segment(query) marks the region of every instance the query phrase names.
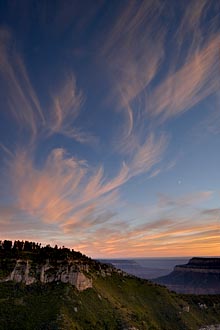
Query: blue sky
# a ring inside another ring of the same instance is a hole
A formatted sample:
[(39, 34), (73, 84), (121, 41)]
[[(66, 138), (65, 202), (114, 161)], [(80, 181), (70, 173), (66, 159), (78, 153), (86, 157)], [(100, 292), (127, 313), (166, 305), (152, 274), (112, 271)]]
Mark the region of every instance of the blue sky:
[(25, 239), (67, 246), (93, 257), (142, 257), (219, 255), (220, 239), (219, 174), (220, 118), (219, 107), (220, 35), (219, 2), (212, 0), (199, 0), (177, 3), (173, 1), (96, 1), (0, 1), (0, 164), (1, 168), (0, 225), (2, 239)]

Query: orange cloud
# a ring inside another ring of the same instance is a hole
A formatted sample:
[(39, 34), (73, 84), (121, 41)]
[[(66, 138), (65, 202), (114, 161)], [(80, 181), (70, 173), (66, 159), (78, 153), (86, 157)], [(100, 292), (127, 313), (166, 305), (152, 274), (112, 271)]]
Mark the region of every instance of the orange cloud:
[(217, 74), (219, 66), (219, 54), (220, 36), (217, 35), (204, 47), (189, 58), (182, 68), (165, 79), (154, 92), (151, 97), (149, 110), (153, 116), (161, 116), (163, 121), (187, 111), (204, 98), (218, 90), (219, 83), (218, 74)]
[[(134, 1), (125, 5), (121, 4), (112, 26), (106, 31), (100, 54), (107, 61), (109, 73), (113, 81), (112, 94), (118, 101), (118, 106), (125, 114), (124, 122), (120, 123), (120, 131), (112, 143), (118, 144), (115, 148), (122, 158), (118, 172), (112, 178), (106, 173), (103, 164), (99, 164), (95, 170), (87, 162), (66, 154), (63, 148), (56, 148), (46, 156), (45, 162), (40, 166), (35, 163), (35, 148), (40, 138), (44, 140), (58, 133), (81, 142), (95, 141), (92, 135), (75, 126), (85, 98), (83, 91), (79, 89), (74, 75), (70, 74), (51, 95), (51, 103), (48, 109), (43, 109), (33, 87), (21, 57), (11, 45), (11, 34), (6, 30), (0, 30), (0, 76), (3, 82), (4, 92), (8, 97), (9, 110), (19, 127), (29, 131), (33, 147), (16, 148), (15, 154), (3, 146), (8, 158), (6, 165), (8, 184), (11, 188), (9, 201), (13, 199), (10, 212), (6, 205), (0, 205), (0, 217), (1, 229), (10, 233), (13, 229), (18, 235), (26, 228), (33, 238), (35, 229), (46, 236), (50, 233), (51, 241), (61, 241), (70, 246), (74, 238), (74, 248), (85, 249), (81, 252), (95, 255), (99, 251), (110, 256), (118, 255), (143, 256), (168, 255), (190, 253), (194, 250), (206, 254), (217, 254), (219, 231), (219, 212), (215, 210), (202, 211), (194, 220), (189, 216), (183, 219), (178, 215), (178, 210), (187, 206), (192, 206), (212, 196), (212, 192), (205, 191), (173, 199), (161, 195), (159, 205), (165, 207), (173, 206), (174, 210), (170, 214), (151, 218), (151, 212), (147, 212), (148, 220), (139, 224), (118, 214), (113, 208), (121, 206), (119, 189), (132, 178), (151, 171), (151, 178), (162, 170), (154, 168), (160, 161), (169, 141), (165, 133), (158, 136), (155, 132), (159, 125), (189, 110), (196, 104), (219, 89), (219, 52), (220, 36), (215, 31), (216, 17), (204, 40), (200, 22), (209, 4), (209, 0), (193, 1), (189, 3), (175, 34), (173, 41), (176, 51), (173, 57), (169, 60), (165, 43), (169, 38), (167, 27), (161, 23), (160, 17), (167, 8), (158, 1), (149, 0), (138, 4)], [(58, 14), (57, 20), (58, 26), (63, 19)], [(71, 26), (69, 17), (66, 26)], [(165, 70), (160, 72), (163, 63)], [(25, 222), (29, 216), (29, 223)]]
[(134, 152), (132, 160), (130, 165), (132, 170), (131, 171), (131, 176), (134, 176), (142, 173), (147, 172), (156, 164), (159, 163), (160, 160), (167, 144), (167, 140), (165, 136), (161, 136), (159, 140), (155, 140), (154, 136), (150, 135), (145, 141), (142, 145), (137, 145), (136, 151)]
[[(218, 20), (218, 11), (216, 6), (208, 31), (201, 26), (211, 6), (210, 1), (204, 0), (199, 2), (193, 1), (183, 6), (180, 20), (172, 39), (172, 48), (176, 50), (171, 57), (167, 50), (167, 42), (170, 38), (169, 31), (164, 21), (164, 25), (159, 18), (163, 15), (172, 21), (173, 9), (169, 3), (163, 5), (159, 2), (148, 1), (137, 5), (134, 1), (126, 6), (121, 5), (110, 28), (104, 35), (101, 55), (108, 61), (109, 74), (113, 82), (114, 100), (118, 98), (118, 107), (125, 112), (124, 125), (120, 127), (120, 131), (115, 142), (116, 148), (120, 152), (128, 153), (135, 150), (136, 145), (140, 145), (144, 134), (149, 131), (149, 127), (153, 131), (162, 123), (191, 109), (202, 100), (218, 91), (219, 87), (219, 51), (220, 37), (217, 32)], [(161, 67), (166, 68), (161, 75)]]
[[(10, 233), (16, 222), (21, 230), (25, 225), (30, 234), (45, 227), (56, 242), (63, 236), (63, 242), (71, 242), (71, 238), (74, 232), (74, 244), (85, 247), (84, 253), (97, 255), (97, 251), (114, 256), (119, 250), (121, 256), (126, 256), (127, 252), (131, 256), (154, 256), (161, 252), (168, 255), (173, 255), (173, 249), (181, 254), (180, 247), (187, 246), (192, 243), (195, 250), (201, 245), (205, 245), (202, 251), (207, 251), (208, 247), (212, 248), (212, 254), (216, 254), (213, 248), (218, 246), (217, 239), (220, 235), (219, 230), (218, 211), (214, 210), (203, 211), (199, 214), (183, 218), (178, 215), (178, 209), (190, 205), (194, 205), (212, 196), (212, 192), (199, 192), (173, 200), (165, 199), (165, 206), (175, 206), (173, 212), (168, 216), (163, 215), (157, 220), (149, 220), (141, 224), (128, 219), (124, 220), (114, 210), (115, 206), (119, 206), (121, 202), (118, 189), (132, 177), (149, 170), (157, 162), (161, 152), (161, 144), (156, 148), (152, 137), (147, 143), (145, 151), (138, 152), (128, 165), (124, 164), (116, 176), (108, 180), (102, 167), (94, 172), (85, 161), (68, 156), (63, 149), (54, 149), (41, 167), (36, 166), (31, 152), (20, 150), (13, 156), (9, 153), (7, 178), (10, 178), (12, 197), (16, 206), (8, 213), (7, 209), (0, 207), (0, 221), (4, 216), (7, 221), (1, 221), (1, 227)], [(20, 219), (15, 220), (14, 214), (20, 214)], [(30, 218), (28, 227), (23, 219)], [(156, 217), (153, 211), (152, 216)], [(173, 248), (177, 245), (177, 250)]]
[(55, 149), (49, 156), (43, 169), (38, 169), (34, 166), (33, 161), (28, 153), (23, 151), (17, 152), (14, 159), (12, 159), (9, 171), (9, 176), (12, 181), (12, 190), (16, 195), (17, 202), (21, 209), (24, 210), (33, 215), (41, 217), (47, 222), (53, 222), (60, 221), (62, 217), (72, 209), (71, 203), (71, 199), (75, 193), (79, 186), (81, 181), (86, 173), (86, 169), (83, 162), (80, 162), (73, 158), (65, 158), (64, 151), (61, 149)]
[(105, 227), (101, 227), (91, 234), (97, 236), (96, 244), (93, 245), (93, 241), (90, 233), (84, 233), (81, 243), (91, 242), (85, 247), (85, 251), (89, 251), (96, 256), (108, 257), (121, 257), (129, 255), (134, 257), (159, 256), (175, 256), (180, 255), (184, 256), (195, 255), (218, 255), (220, 233), (218, 220), (211, 217), (202, 224), (199, 213), (193, 220), (189, 218), (183, 219), (179, 219), (174, 216), (172, 219), (163, 219), (144, 225), (130, 225), (121, 223), (119, 228), (106, 224)]
[[(97, 172), (92, 173), (87, 164), (83, 161), (78, 160), (65, 154), (64, 149), (54, 149), (49, 155), (44, 165), (40, 168), (35, 165), (33, 159), (32, 151), (18, 150), (15, 155), (10, 157), (8, 173), (12, 186), (12, 191), (15, 195), (16, 200), (21, 209), (34, 216), (40, 217), (47, 222), (58, 222), (65, 223), (69, 218), (74, 219), (86, 210), (91, 203), (107, 205), (107, 200), (115, 201), (115, 195), (111, 194), (128, 181), (133, 176), (149, 171), (154, 164), (159, 161), (162, 147), (162, 142), (157, 145), (151, 137), (136, 153), (128, 165), (124, 163), (116, 176), (110, 179), (106, 179), (103, 168), (101, 166)], [(105, 201), (103, 199), (106, 194)]]

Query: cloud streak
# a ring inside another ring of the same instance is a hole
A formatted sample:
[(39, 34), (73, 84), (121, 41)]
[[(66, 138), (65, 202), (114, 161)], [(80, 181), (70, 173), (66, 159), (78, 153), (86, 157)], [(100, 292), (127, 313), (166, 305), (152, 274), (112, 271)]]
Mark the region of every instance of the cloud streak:
[(84, 94), (77, 88), (76, 79), (73, 74), (66, 77), (54, 94), (49, 92), (48, 87), (48, 99), (51, 94), (50, 103), (52, 104), (46, 108), (42, 106), (38, 97), (33, 87), (24, 63), (21, 56), (13, 46), (13, 39), (10, 32), (6, 29), (0, 29), (0, 81), (2, 84), (4, 92), (2, 95), (8, 96), (3, 100), (5, 104), (3, 108), (8, 109), (16, 121), (19, 128), (27, 130), (31, 137), (32, 143), (37, 143), (40, 137), (50, 136), (56, 134), (61, 134), (73, 139), (81, 143), (95, 142), (95, 137), (88, 132), (86, 133), (80, 128), (73, 125), (80, 114), (84, 99)]
[[(122, 186), (130, 179), (135, 176), (149, 171), (155, 163), (159, 162), (163, 146), (163, 142), (155, 142), (152, 136), (141, 148), (127, 164), (123, 163), (118, 173), (113, 178), (107, 178), (102, 167), (95, 171), (89, 166), (87, 162), (70, 156), (61, 148), (52, 150), (45, 162), (42, 166), (35, 165), (33, 151), (21, 150), (17, 150), (14, 156), (9, 155), (7, 175), (10, 179), (11, 189), (10, 193), (14, 196), (16, 205), (24, 212), (37, 219), (38, 218), (47, 223), (59, 223), (63, 226), (78, 223), (82, 220), (81, 225), (83, 226), (86, 218), (90, 224), (89, 215), (93, 218), (100, 219), (105, 207), (109, 204), (117, 203), (116, 192)], [(92, 223), (98, 223), (94, 219)]]
[[(149, 172), (155, 164), (159, 163), (166, 146), (166, 136), (157, 137), (153, 134), (146, 136), (135, 144), (135, 148), (122, 160), (117, 173), (112, 177), (107, 174), (102, 163), (92, 168), (86, 160), (69, 155), (64, 148), (55, 148), (50, 151), (41, 164), (36, 163), (37, 146), (40, 140), (46, 141), (54, 135), (58, 133), (81, 142), (92, 141), (92, 136), (79, 130), (73, 125), (79, 116), (84, 100), (84, 94), (77, 86), (75, 76), (69, 76), (57, 91), (51, 94), (50, 105), (47, 111), (42, 107), (32, 86), (23, 62), (17, 52), (8, 49), (12, 39), (9, 31), (3, 30), (1, 37), (1, 76), (7, 87), (7, 100), (11, 114), (16, 120), (19, 127), (28, 131), (33, 143), (15, 147), (13, 153), (3, 145), (3, 150), (6, 151), (4, 169), (8, 179), (7, 183), (9, 190), (7, 198), (13, 200), (11, 204), (12, 209), (16, 209), (34, 222), (44, 224), (49, 227), (54, 225), (55, 229), (59, 228), (64, 233), (69, 233), (74, 228), (84, 228), (101, 227), (107, 223), (115, 226), (121, 224), (114, 219), (117, 212), (108, 209), (120, 205), (119, 189), (131, 179), (141, 174)], [(4, 207), (0, 210), (5, 214)]]
[(163, 121), (167, 120), (184, 112), (191, 109), (196, 104), (206, 97), (218, 90), (219, 86), (218, 71), (219, 73), (219, 54), (220, 36), (218, 35), (212, 40), (200, 51), (194, 55), (184, 64), (182, 68), (173, 74), (167, 77), (154, 92), (149, 110), (153, 116), (161, 117), (162, 122)]
[(138, 119), (142, 117), (143, 108), (141, 98), (137, 102), (135, 109), (132, 103), (149, 84), (153, 79), (157, 73), (164, 55), (164, 33), (159, 29), (155, 29), (159, 22), (160, 3), (151, 1), (143, 2), (139, 5), (134, 1), (128, 5), (122, 6), (114, 19), (113, 23), (104, 41), (101, 54), (107, 61), (110, 73), (113, 78), (114, 86), (113, 97), (118, 99), (118, 107), (124, 111), (125, 119), (123, 130), (120, 129), (120, 139), (127, 140), (130, 149), (131, 145), (128, 141), (131, 137), (133, 131), (135, 127), (140, 127)]
[[(0, 215), (1, 230), (13, 234), (13, 226), (18, 226), (17, 235), (25, 228), (34, 236), (34, 231), (41, 233), (46, 230), (56, 242), (61, 241), (72, 246), (74, 237), (75, 248), (82, 247), (86, 253), (95, 255), (100, 250), (103, 254), (116, 255), (120, 250), (121, 256), (126, 255), (129, 249), (130, 256), (163, 255), (196, 251), (207, 254), (217, 251), (219, 234), (219, 209), (198, 210), (202, 203), (213, 197), (214, 192), (205, 190), (174, 198), (160, 194), (158, 203), (154, 205), (154, 213), (149, 210), (140, 219), (129, 217), (133, 207), (123, 202), (121, 191), (126, 188), (128, 181), (144, 174), (151, 179), (173, 167), (176, 163), (160, 164), (173, 138), (166, 130), (172, 120), (191, 110), (207, 97), (216, 94), (219, 88), (219, 55), (220, 35), (217, 27), (219, 5), (213, 6), (208, 0), (194, 1), (176, 6), (168, 1), (143, 1), (121, 2), (113, 12), (106, 11), (104, 30), (100, 19), (98, 26), (99, 34), (94, 36), (95, 27), (91, 28), (89, 46), (78, 50), (78, 55), (89, 50), (92, 44), (98, 52), (92, 53), (99, 71), (99, 62), (106, 65), (107, 76), (102, 75), (100, 85), (110, 80), (108, 95), (115, 107), (114, 120), (108, 122), (108, 114), (95, 109), (93, 99), (99, 86), (87, 72), (87, 64), (82, 60), (74, 72), (86, 71), (86, 77), (78, 77), (72, 72), (73, 62), (67, 75), (41, 95), (39, 85), (37, 94), (22, 56), (15, 47), (12, 35), (7, 29), (0, 29), (0, 82), (2, 89), (2, 111), (10, 117), (18, 130), (19, 142), (10, 147), (0, 144), (5, 160), (1, 167), (2, 171)], [(54, 17), (55, 32), (48, 29), (48, 34), (57, 40), (68, 30), (72, 37), (84, 27), (87, 31), (98, 10), (103, 7), (101, 3), (76, 25), (66, 9)], [(97, 138), (103, 143), (105, 150), (102, 159), (97, 156), (99, 152), (88, 148), (96, 146)], [(91, 79), (94, 85), (88, 95), (79, 83)], [(111, 131), (110, 143), (95, 132)], [(71, 38), (71, 46), (77, 52), (77, 42)], [(95, 129), (90, 134), (86, 128), (87, 122)], [(76, 142), (89, 144), (81, 149)], [(76, 9), (75, 16), (82, 10), (80, 4)], [(87, 100), (88, 96), (92, 98), (91, 107)]]
[(45, 120), (40, 104), (29, 79), (28, 75), (23, 62), (21, 58), (12, 45), (11, 39), (11, 35), (9, 31), (5, 29), (0, 29), (0, 74), (1, 82), (4, 87), (4, 94), (8, 96), (6, 102), (11, 113), (17, 122), (19, 126), (27, 128), (34, 138), (37, 133), (38, 122), (44, 124)]
[(187, 195), (176, 198), (172, 198), (163, 194), (158, 194), (159, 199), (158, 206), (163, 208), (166, 207), (184, 207), (196, 205), (201, 203), (211, 198), (213, 194), (213, 192), (211, 191), (201, 191), (193, 193)]
[(96, 141), (96, 138), (91, 134), (83, 132), (82, 130), (78, 128), (73, 126), (73, 124), (79, 116), (84, 100), (84, 96), (81, 90), (78, 89), (76, 83), (76, 79), (72, 74), (70, 77), (66, 78), (64, 83), (60, 90), (57, 91), (52, 97), (52, 103), (47, 121), (47, 127), (50, 136), (51, 135), (58, 133), (73, 139), (81, 143), (91, 143)]
[[(135, 149), (135, 145), (141, 141), (140, 137), (150, 130), (154, 132), (161, 125), (191, 109), (200, 102), (209, 96), (217, 92), (219, 88), (219, 53), (220, 37), (218, 29), (218, 13), (219, 5), (214, 6), (209, 0), (199, 1), (193, 1), (178, 8), (168, 2), (154, 1), (143, 2), (139, 4), (135, 1), (125, 6), (121, 5), (108, 32), (103, 39), (102, 55), (107, 61), (110, 75), (114, 85), (113, 98), (118, 100), (118, 108), (125, 112), (124, 126), (120, 130), (116, 143), (116, 148), (126, 153)], [(161, 17), (165, 17), (172, 22), (177, 10), (179, 17), (179, 23), (175, 28), (175, 32), (172, 31), (172, 25), (169, 30), (165, 20), (161, 21)], [(211, 10), (213, 16), (207, 17)], [(170, 55), (170, 48), (175, 51)]]

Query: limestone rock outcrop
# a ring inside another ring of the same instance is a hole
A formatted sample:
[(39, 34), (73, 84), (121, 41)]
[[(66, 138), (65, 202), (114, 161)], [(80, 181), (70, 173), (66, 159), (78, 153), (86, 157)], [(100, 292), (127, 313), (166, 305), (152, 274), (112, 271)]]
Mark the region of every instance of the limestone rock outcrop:
[(27, 260), (17, 260), (14, 268), (10, 275), (3, 281), (11, 281), (20, 282), (28, 285), (32, 284), (36, 282), (46, 283), (59, 282), (68, 283), (76, 287), (80, 292), (86, 289), (92, 287), (92, 280), (83, 273), (84, 270), (88, 272), (88, 268), (84, 265), (77, 265), (72, 262), (64, 262), (66, 263), (59, 262), (54, 265), (49, 262), (49, 259), (44, 265), (32, 265), (31, 261)]
[(31, 276), (30, 273), (30, 265), (29, 261), (17, 260), (15, 267), (12, 272), (7, 279), (8, 280), (13, 280), (11, 281), (26, 283), (24, 284), (29, 285), (35, 282), (37, 282), (36, 281), (35, 277)]

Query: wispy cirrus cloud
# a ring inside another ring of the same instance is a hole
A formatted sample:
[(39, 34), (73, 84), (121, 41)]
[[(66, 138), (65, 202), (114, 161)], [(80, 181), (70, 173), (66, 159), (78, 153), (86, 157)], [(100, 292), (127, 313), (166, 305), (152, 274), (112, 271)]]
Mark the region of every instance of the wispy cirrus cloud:
[[(168, 2), (150, 1), (139, 4), (135, 1), (125, 6), (121, 5), (120, 10), (116, 13), (112, 24), (104, 38), (102, 46), (102, 54), (108, 62), (109, 74), (113, 82), (114, 99), (118, 98), (118, 106), (126, 114), (123, 128), (120, 125), (120, 132), (115, 144), (117, 149), (126, 153), (135, 149), (135, 145), (140, 142), (142, 136), (148, 132), (157, 130), (159, 126), (191, 109), (202, 100), (218, 91), (219, 87), (219, 51), (220, 37), (218, 29), (219, 14), (219, 4), (215, 5), (209, 1), (205, 0), (200, 2), (195, 1), (182, 5), (178, 8)], [(165, 20), (161, 21), (162, 15), (172, 22), (177, 11), (179, 16), (179, 23), (172, 32), (172, 25), (169, 30)], [(176, 50), (171, 56), (170, 48)], [(211, 11), (211, 18), (208, 16)]]
[[(119, 222), (119, 227), (106, 224), (107, 225), (97, 228), (91, 235), (87, 230), (81, 233), (80, 244), (84, 244), (84, 250), (89, 251), (100, 257), (108, 255), (118, 257), (120, 252), (120, 257), (127, 256), (127, 250), (129, 250), (129, 256), (137, 257), (138, 256), (157, 256), (158, 252), (162, 256), (171, 256), (210, 255), (215, 254), (220, 245), (219, 240), (220, 236), (219, 225), (219, 220), (212, 217), (206, 218), (202, 224), (200, 221), (200, 212), (192, 217), (182, 218), (178, 216), (174, 216), (167, 219), (162, 217), (144, 225), (137, 225), (132, 226), (127, 223)], [(93, 235), (99, 238), (93, 245), (92, 237)]]
[[(128, 180), (135, 176), (149, 171), (159, 161), (164, 144), (163, 140), (159, 143), (151, 137), (145, 143), (127, 163), (123, 163), (121, 167), (114, 177), (109, 178), (105, 173), (103, 165), (96, 170), (93, 170), (86, 161), (75, 158), (69, 155), (61, 148), (52, 150), (42, 166), (35, 164), (33, 150), (21, 149), (9, 156), (7, 164), (7, 176), (10, 181), (11, 193), (17, 206), (24, 212), (35, 218), (47, 223), (58, 223), (65, 229), (77, 224), (85, 226), (101, 222), (103, 213), (103, 224), (106, 220), (106, 208), (109, 215), (108, 205), (114, 206), (121, 200), (117, 192)], [(87, 225), (83, 222), (87, 221)]]
[[(128, 248), (130, 256), (151, 256), (164, 255), (175, 256), (180, 255), (184, 256), (197, 255), (215, 255), (219, 247), (220, 230), (219, 223), (219, 209), (204, 209), (204, 203), (200, 204), (213, 196), (211, 192), (196, 192), (193, 194), (189, 194), (174, 200), (172, 204), (172, 212), (170, 212), (170, 203), (166, 203), (167, 210), (163, 209), (159, 211), (156, 204), (157, 211), (156, 214), (147, 209), (143, 216), (142, 224), (134, 220), (128, 218), (124, 221), (116, 218), (118, 226), (114, 224), (114, 220), (104, 223), (100, 226), (95, 228), (92, 234), (86, 229), (81, 232), (80, 244), (84, 245), (85, 251), (93, 251), (98, 257), (108, 255), (117, 257), (120, 250), (120, 256), (126, 256)], [(188, 214), (181, 212), (189, 206), (194, 211)], [(93, 246), (92, 240), (93, 234), (99, 238)], [(69, 227), (69, 232), (74, 231), (74, 227)], [(100, 251), (98, 254), (94, 251)]]
[(83, 95), (82, 91), (78, 91), (75, 78), (72, 76), (67, 79), (67, 80), (61, 90), (60, 90), (52, 97), (53, 101), (53, 106), (51, 112), (50, 127), (52, 132), (64, 132), (69, 131), (69, 134), (73, 134), (69, 126), (70, 124), (69, 119), (76, 119), (79, 114), (83, 101)]
[(215, 96), (215, 102), (214, 104), (210, 103), (207, 104), (208, 112), (203, 120), (201, 120), (195, 128), (194, 136), (198, 139), (199, 137), (201, 141), (201, 132), (203, 132), (202, 137), (206, 136), (210, 134), (217, 136), (220, 132), (220, 114), (219, 110), (220, 96), (219, 89)]
[(161, 120), (164, 121), (169, 119), (191, 109), (196, 104), (206, 97), (218, 90), (219, 86), (218, 72), (219, 70), (219, 55), (220, 35), (217, 35), (204, 47), (199, 51), (192, 55), (180, 69), (166, 78), (153, 93), (151, 98), (149, 110), (153, 116), (161, 116)]
[(12, 34), (6, 29), (0, 29), (0, 79), (4, 93), (2, 95), (5, 109), (9, 110), (14, 119), (16, 120), (18, 127), (28, 131), (31, 137), (31, 141), (35, 143), (38, 142), (39, 136), (48, 136), (59, 133), (75, 140), (81, 143), (95, 142), (95, 137), (88, 132), (85, 133), (81, 128), (74, 125), (81, 111), (84, 99), (82, 91), (77, 87), (76, 80), (73, 74), (67, 75), (58, 88), (56, 88), (56, 93), (51, 93), (48, 87), (48, 99), (50, 99), (50, 106), (46, 108), (41, 105), (39, 98), (33, 87), (26, 68), (21, 56), (14, 46)]
[(164, 39), (165, 35), (162, 29), (155, 29), (155, 26), (158, 26), (159, 13), (161, 12), (160, 1), (153, 1), (143, 2), (139, 5), (134, 1), (125, 6), (122, 5), (115, 17), (102, 45), (102, 50), (101, 54), (107, 61), (110, 73), (113, 78), (113, 82), (114, 90), (113, 89), (114, 98), (117, 97), (119, 108), (124, 110), (125, 115), (125, 123), (121, 134), (121, 138), (130, 138), (132, 132), (135, 126), (139, 126), (140, 122), (137, 123), (137, 119), (142, 117), (143, 107), (140, 98), (135, 110), (131, 102), (146, 88), (158, 72), (164, 53)]
[[(169, 249), (164, 247), (164, 243), (170, 245), (173, 236), (188, 234), (199, 232), (199, 227), (189, 229), (190, 224), (186, 224), (186, 230), (181, 226), (176, 225), (177, 219), (163, 219), (139, 226), (130, 226), (127, 221), (120, 221), (113, 210), (119, 201), (118, 190), (129, 178), (129, 168), (122, 169), (116, 177), (108, 181), (104, 177), (104, 172), (100, 170), (93, 175), (85, 162), (74, 159), (65, 155), (63, 150), (58, 149), (53, 151), (47, 160), (43, 168), (38, 168), (29, 157), (21, 152), (17, 154), (10, 168), (11, 173), (8, 177), (12, 180), (13, 191), (18, 210), (27, 218), (32, 219), (32, 226), (27, 226), (23, 220), (6, 223), (2, 229), (6, 232), (15, 226), (15, 223), (19, 224), (19, 228), (26, 228), (30, 235), (33, 230), (39, 232), (50, 224), (47, 234), (59, 240), (63, 233), (63, 241), (68, 242), (68, 237), (72, 237), (74, 232), (74, 248), (80, 247), (84, 244), (84, 251), (89, 254), (95, 254), (99, 247), (103, 254), (108, 253), (117, 254), (120, 249), (121, 255), (126, 254), (125, 245), (129, 248), (129, 255), (146, 255), (146, 249), (151, 256), (161, 249), (168, 253)], [(94, 236), (97, 243), (92, 251)], [(14, 219), (16, 214), (11, 214)], [(69, 245), (73, 241), (69, 239)]]
[(145, 140), (143, 144), (137, 144), (136, 149), (133, 153), (133, 156), (131, 162), (131, 168), (132, 170), (130, 175), (133, 176), (148, 172), (154, 165), (160, 162), (162, 156), (165, 149), (167, 145), (167, 137), (162, 135), (159, 139), (155, 139), (154, 135), (149, 135), (147, 139)]
[(28, 129), (34, 138), (37, 134), (38, 124), (44, 125), (45, 121), (44, 115), (38, 99), (29, 79), (25, 66), (18, 52), (14, 49), (10, 32), (6, 29), (0, 29), (0, 76), (2, 87), (2, 95), (7, 95), (7, 99), (5, 102), (8, 108), (20, 127)]
[[(11, 233), (17, 223), (19, 235), (25, 227), (31, 236), (50, 235), (52, 241), (60, 241), (94, 255), (100, 250), (104, 254), (118, 255), (118, 251), (123, 255), (129, 254), (134, 256), (164, 254), (181, 253), (190, 245), (188, 252), (195, 250), (207, 254), (218, 247), (219, 211), (214, 209), (206, 210), (196, 213), (195, 207), (212, 197), (212, 192), (206, 190), (175, 198), (163, 195), (159, 195), (159, 202), (155, 207), (157, 214), (146, 211), (144, 220), (129, 219), (126, 212), (119, 214), (117, 210), (122, 204), (120, 190), (130, 179), (142, 174), (153, 177), (175, 165), (175, 162), (160, 166), (160, 162), (172, 138), (166, 132), (166, 123), (192, 109), (197, 104), (217, 91), (219, 87), (219, 52), (220, 36), (217, 27), (219, 4), (213, 5), (210, 1), (204, 0), (175, 5), (168, 2), (151, 0), (143, 2), (133, 1), (128, 4), (121, 2), (115, 11), (109, 15), (113, 18), (105, 27), (97, 58), (105, 62), (110, 79), (110, 97), (117, 104), (116, 108), (124, 114), (123, 121), (120, 113), (111, 129), (110, 145), (103, 146), (113, 155), (114, 166), (109, 170), (115, 173), (111, 176), (106, 165), (93, 154), (91, 164), (87, 158), (79, 155), (83, 151), (70, 144), (67, 138), (83, 143), (95, 144), (95, 134), (87, 132), (84, 121), (79, 121), (86, 99), (85, 91), (79, 86), (77, 77), (71, 72), (55, 86), (48, 87), (47, 107), (38, 96), (33, 86), (24, 61), (14, 46), (11, 33), (6, 29), (0, 31), (0, 77), (3, 89), (3, 101), (10, 113), (18, 128), (25, 131), (26, 142), (23, 146), (16, 144), (10, 149), (1, 144), (6, 159), (1, 177), (3, 182), (7, 176), (7, 189), (1, 189), (5, 195), (0, 206), (0, 221), (2, 231)], [(54, 37), (58, 32), (59, 38), (73, 27), (82, 35), (81, 27), (88, 27), (96, 13), (95, 8), (80, 22), (74, 23), (70, 14), (66, 9), (53, 16), (54, 32), (51, 27), (47, 32)], [(87, 119), (93, 121), (94, 126), (107, 125), (101, 128), (108, 130), (108, 121), (100, 119), (94, 108)], [(39, 150), (45, 142), (45, 148), (38, 163), (37, 159)], [(78, 16), (79, 8), (71, 5), (75, 10), (74, 15)], [(54, 139), (50, 145), (52, 138), (65, 137), (62, 141)], [(189, 213), (183, 217), (183, 208)], [(77, 42), (72, 47), (77, 52)], [(208, 17), (211, 9), (215, 14)], [(90, 34), (91, 40), (93, 36), (94, 27)], [(101, 1), (97, 9), (103, 7)], [(101, 85), (106, 77), (102, 76)], [(176, 11), (179, 15), (176, 23)], [(209, 24), (204, 24), (204, 17)]]
[(17, 205), (24, 211), (37, 218), (41, 218), (47, 222), (57, 222), (72, 209), (71, 204), (71, 198), (76, 192), (82, 179), (83, 179), (87, 170), (84, 161), (81, 162), (73, 158), (65, 158), (63, 149), (55, 149), (49, 155), (43, 168), (39, 169), (35, 167), (33, 160), (29, 154), (25, 151), (18, 151), (11, 161), (8, 171), (8, 176), (11, 180), (12, 193), (14, 192)]
[[(120, 196), (118, 190), (132, 178), (138, 175), (148, 172), (155, 164), (159, 163), (167, 142), (165, 136), (157, 137), (153, 134), (147, 135), (135, 144), (135, 148), (119, 164), (119, 171), (111, 178), (105, 171), (103, 164), (100, 164), (94, 168), (90, 166), (88, 162), (77, 157), (73, 157), (65, 152), (64, 148), (55, 148), (50, 151), (41, 165), (36, 163), (36, 151), (39, 140), (45, 141), (55, 134), (61, 134), (81, 142), (86, 142), (93, 139), (91, 135), (80, 130), (74, 124), (80, 113), (84, 100), (84, 94), (77, 86), (75, 77), (71, 74), (50, 97), (50, 105), (47, 111), (42, 107), (32, 86), (25, 66), (19, 55), (5, 46), (11, 42), (11, 37), (9, 31), (4, 31), (1, 41), (1, 46), (3, 50), (1, 63), (2, 67), (1, 76), (7, 87), (7, 101), (14, 106), (10, 107), (11, 114), (17, 121), (18, 127), (28, 130), (32, 143), (21, 146), (17, 145), (13, 152), (4, 146), (5, 158), (4, 171), (7, 175), (9, 194), (6, 198), (10, 199), (12, 208), (17, 210), (37, 223), (45, 224), (47, 226), (55, 226), (55, 231), (59, 228), (64, 233), (71, 232), (72, 228), (84, 228), (101, 227), (107, 222), (115, 225), (121, 223), (115, 221), (115, 212), (108, 209), (120, 204)], [(20, 220), (18, 224), (22, 227)]]
[(212, 209), (207, 209), (202, 212), (203, 216), (213, 216), (215, 218), (219, 219), (220, 222), (220, 209), (218, 208), (214, 208)]
[(51, 135), (57, 133), (62, 134), (79, 142), (83, 143), (87, 143), (94, 144), (97, 138), (88, 132), (85, 133), (82, 129), (78, 128), (74, 123), (79, 116), (83, 105), (85, 96), (81, 90), (77, 86), (75, 77), (72, 75), (65, 79), (63, 83), (56, 93), (52, 93), (51, 98), (51, 104), (50, 108), (49, 115), (47, 115), (47, 126), (48, 134)]
[(158, 204), (159, 207), (181, 207), (194, 206), (203, 202), (211, 198), (213, 194), (213, 191), (200, 191), (192, 193), (183, 196), (177, 197), (172, 197), (159, 193), (158, 195), (159, 199)]

